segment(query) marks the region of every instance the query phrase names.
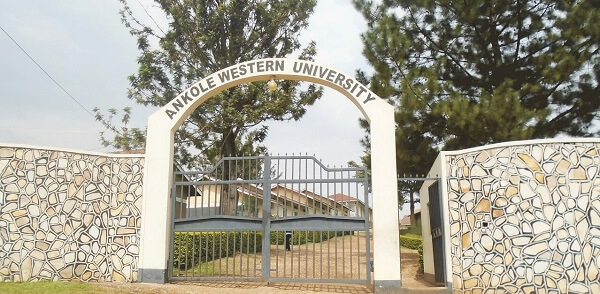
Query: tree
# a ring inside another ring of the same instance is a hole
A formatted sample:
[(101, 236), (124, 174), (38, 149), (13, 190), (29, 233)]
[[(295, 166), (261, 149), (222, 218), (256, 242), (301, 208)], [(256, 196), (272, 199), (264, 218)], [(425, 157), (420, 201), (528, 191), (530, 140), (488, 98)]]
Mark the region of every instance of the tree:
[[(212, 0), (206, 1), (184, 0), (156, 0), (156, 4), (160, 7), (169, 22), (169, 28), (156, 30), (140, 21), (125, 0), (121, 0), (123, 7), (121, 13), (123, 21), (137, 39), (140, 55), (138, 59), (139, 68), (137, 73), (129, 77), (131, 84), (128, 97), (138, 103), (147, 106), (163, 106), (185, 89), (210, 73), (241, 62), (266, 57), (285, 57), (300, 49), (299, 33), (307, 24), (316, 2), (312, 0), (293, 1), (289, 0), (248, 1), (238, 0), (226, 1)], [(269, 93), (265, 82), (257, 82), (230, 88), (208, 100), (187, 119), (177, 134), (178, 154), (179, 160), (189, 165), (199, 162), (213, 161), (223, 156), (235, 156), (240, 154), (239, 138), (260, 142), (266, 137), (268, 130), (262, 123), (267, 120), (298, 120), (305, 112), (305, 107), (314, 103), (322, 94), (321, 88), (311, 85), (304, 91), (300, 90), (298, 81), (280, 81), (280, 91)], [(301, 51), (300, 58), (310, 60), (316, 54), (314, 41)], [(194, 156), (189, 151), (190, 146), (202, 152)], [(248, 130), (255, 128), (254, 134), (247, 138)]]
[(593, 125), (598, 122), (600, 71), (598, 45), (600, 30), (597, 25), (600, 15), (596, 1), (498, 1), (475, 0), (460, 1), (434, 0), (386, 0), (377, 5), (365, 0), (354, 0), (355, 7), (361, 11), (368, 23), (368, 31), (362, 35), (364, 44), (363, 53), (376, 72), (370, 78), (371, 90), (396, 106), (398, 168), (401, 173), (423, 173), (422, 167), (430, 168), (438, 149), (451, 150), (510, 140), (551, 137), (561, 134), (580, 136), (591, 136), (599, 133)]
[[(121, 0), (123, 7), (121, 14), (123, 22), (137, 40), (139, 50), (138, 71), (129, 77), (131, 85), (127, 96), (140, 105), (160, 107), (165, 105), (181, 92), (202, 78), (216, 71), (241, 62), (265, 57), (286, 57), (300, 50), (300, 59), (311, 60), (316, 53), (314, 41), (302, 49), (298, 38), (299, 32), (308, 25), (308, 19), (316, 4), (316, 0), (226, 0), (155, 0), (168, 21), (168, 29), (160, 28), (147, 11), (157, 29), (145, 24), (136, 16), (126, 0)], [(267, 151), (263, 146), (256, 146), (267, 137), (268, 128), (262, 124), (268, 120), (298, 120), (304, 115), (306, 106), (311, 105), (322, 95), (322, 88), (311, 84), (302, 89), (298, 81), (279, 81), (279, 91), (271, 93), (267, 90), (266, 82), (255, 82), (230, 88), (211, 98), (189, 116), (176, 134), (176, 160), (189, 167), (213, 163), (222, 157), (259, 154)], [(226, 174), (225, 178), (237, 176)], [(237, 205), (228, 205), (234, 209)]]
[(114, 116), (118, 114), (117, 110), (113, 108), (108, 110), (108, 117), (103, 115), (97, 107), (93, 109), (94, 114), (97, 121), (101, 122), (108, 132), (113, 133), (109, 135), (113, 138), (107, 137), (106, 131), (100, 131), (100, 138), (101, 142), (104, 147), (112, 147), (119, 150), (128, 151), (135, 149), (141, 149), (145, 148), (145, 131), (138, 128), (132, 128), (127, 126), (130, 121), (131, 115), (131, 107), (124, 107), (121, 122), (121, 127), (117, 127), (113, 122)]

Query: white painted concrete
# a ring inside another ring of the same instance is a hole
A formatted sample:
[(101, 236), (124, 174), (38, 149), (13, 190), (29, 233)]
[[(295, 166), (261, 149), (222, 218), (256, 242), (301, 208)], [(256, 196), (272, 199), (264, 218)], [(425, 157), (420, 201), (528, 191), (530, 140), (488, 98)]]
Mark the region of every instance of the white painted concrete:
[[(425, 181), (421, 187), (419, 192), (421, 203), (421, 214), (423, 246), (424, 273), (434, 276), (435, 272), (433, 258), (433, 250), (431, 230), (429, 208), (430, 203), (429, 194), (429, 186), (435, 183), (434, 181)], [(441, 174), (441, 164), (442, 158), (439, 154), (426, 177), (431, 178), (439, 178)], [(440, 178), (440, 181), (445, 180)]]
[(24, 144), (4, 143), (0, 142), (0, 148), (4, 147), (13, 148), (35, 149), (40, 150), (50, 150), (55, 151), (72, 153), (106, 157), (117, 158), (137, 158), (144, 157), (144, 154), (126, 154), (106, 153), (83, 150), (56, 147), (42, 146), (38, 145)]
[(566, 143), (596, 143), (600, 142), (600, 138), (577, 138), (564, 137), (560, 138), (536, 139), (504, 142), (464, 149), (452, 151), (445, 151), (439, 152), (445, 156), (450, 155), (457, 155), (469, 153), (479, 151), (506, 147), (517, 146), (521, 146), (541, 144), (548, 144), (555, 143), (559, 144)]
[[(169, 253), (170, 219), (171, 203), (168, 199), (171, 185), (173, 153), (173, 137), (176, 130), (193, 111), (209, 98), (222, 91), (233, 86), (254, 81), (276, 79), (300, 80), (317, 83), (337, 90), (354, 103), (370, 123), (371, 131), (373, 188), (374, 258), (375, 267), (374, 276), (375, 282), (382, 281), (390, 285), (395, 281), (400, 282), (400, 269), (397, 203), (397, 188), (395, 158), (394, 108), (351, 77), (336, 70), (306, 61), (271, 58), (240, 63), (212, 74), (193, 85), (168, 104), (150, 116), (148, 124), (142, 217), (140, 268), (153, 270), (167, 269), (167, 257)], [(298, 71), (298, 65), (303, 65), (303, 70)], [(223, 79), (225, 74), (229, 74), (230, 79)]]

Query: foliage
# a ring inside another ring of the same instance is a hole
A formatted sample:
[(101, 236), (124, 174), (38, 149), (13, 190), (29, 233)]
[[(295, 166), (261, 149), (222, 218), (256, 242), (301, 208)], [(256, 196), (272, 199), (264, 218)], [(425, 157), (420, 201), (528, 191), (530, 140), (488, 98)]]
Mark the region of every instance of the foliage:
[[(354, 232), (344, 231), (292, 231), (292, 245), (302, 245), (308, 243), (319, 243), (328, 240), (337, 236), (345, 236), (352, 235)], [(284, 245), (285, 239), (285, 231), (272, 231), (270, 237), (271, 244), (276, 245)]]
[(590, 1), (493, 1), (473, 0), (464, 2), (448, 1), (387, 1), (375, 7), (369, 2), (355, 0), (370, 24), (370, 30), (363, 35), (365, 42), (365, 55), (377, 70), (371, 79), (372, 88), (383, 97), (392, 99), (399, 108), (411, 107), (416, 118), (429, 126), (425, 131), (434, 143), (442, 144), (447, 149), (476, 146), (492, 142), (535, 137), (550, 137), (562, 132), (572, 135), (585, 136), (596, 134), (590, 127), (597, 118), (597, 111), (600, 106), (598, 80), (600, 71), (598, 45), (600, 35), (596, 24), (600, 17), (597, 5)]
[[(598, 1), (503, 1), (471, 0), (467, 1), (427, 0), (387, 0), (376, 3), (366, 0), (354, 0), (355, 7), (361, 11), (368, 23), (368, 31), (363, 34), (364, 55), (376, 71), (369, 79), (369, 89), (395, 106), (397, 157), (398, 174), (426, 174), (440, 149), (452, 150), (511, 140), (551, 137), (561, 134), (577, 136), (592, 136), (598, 134), (598, 129), (593, 127), (598, 121), (600, 64), (598, 42), (600, 38)], [(411, 183), (400, 189), (415, 191), (415, 184)], [(367, 164), (369, 148), (363, 160)]]
[(422, 223), (421, 219), (419, 219), (414, 222), (414, 226), (412, 226), (409, 228), (403, 229), (399, 231), (400, 235), (412, 236), (415, 237), (422, 238)]
[(173, 252), (174, 268), (182, 269), (183, 268), (190, 268), (199, 264), (208, 262), (228, 256), (233, 256), (235, 252), (246, 253), (262, 252), (262, 232), (249, 232), (196, 232), (192, 233), (176, 232), (174, 234)]
[(416, 238), (403, 235), (400, 235), (400, 245), (403, 247), (410, 249), (416, 250), (420, 247), (418, 246), (422, 246), (423, 240), (420, 238)]
[[(300, 49), (300, 59), (311, 60), (316, 53), (314, 41), (302, 49), (298, 40), (299, 32), (308, 25), (308, 19), (316, 4), (316, 0), (272, 0), (192, 1), (156, 0), (155, 5), (161, 9), (168, 22), (168, 28), (161, 28), (148, 12), (155, 24), (151, 26), (143, 23), (134, 13), (126, 0), (120, 0), (123, 7), (121, 13), (123, 22), (137, 40), (139, 50), (138, 71), (129, 77), (130, 87), (128, 97), (141, 105), (159, 107), (164, 106), (184, 90), (207, 75), (240, 62), (267, 57), (286, 57)], [(313, 104), (322, 94), (322, 88), (312, 84), (301, 89), (298, 81), (279, 81), (279, 90), (271, 94), (267, 89), (266, 82), (255, 82), (226, 89), (207, 101), (187, 118), (176, 134), (176, 160), (188, 167), (206, 165), (226, 156), (266, 154), (264, 146), (257, 145), (268, 135), (268, 128), (261, 124), (268, 120), (299, 120), (304, 114), (307, 106)]]
[[(175, 269), (193, 268), (212, 261), (229, 256), (233, 256), (237, 253), (253, 254), (254, 253), (261, 254), (262, 248), (262, 232), (246, 231), (241, 232), (174, 232), (173, 259)], [(294, 231), (292, 238), (292, 245), (302, 245), (308, 243), (317, 243), (328, 240), (337, 236), (344, 236), (353, 235), (354, 232), (344, 231)], [(284, 245), (284, 231), (273, 231), (270, 235), (270, 243), (273, 245)]]
[(257, 199), (259, 198), (251, 197), (247, 197), (243, 202), (241, 214), (243, 216), (247, 216), (258, 217), (258, 213), (257, 204), (258, 206)]
[(129, 151), (135, 149), (145, 149), (145, 131), (138, 128), (131, 128), (127, 126), (130, 121), (131, 115), (131, 107), (124, 107), (121, 121), (122, 127), (116, 127), (113, 123), (113, 119), (118, 113), (117, 109), (112, 108), (108, 110), (108, 117), (102, 114), (98, 108), (94, 108), (93, 110), (96, 120), (103, 124), (107, 131), (111, 132), (112, 139), (107, 138), (106, 131), (100, 131), (101, 142), (104, 147), (112, 147), (119, 150)]

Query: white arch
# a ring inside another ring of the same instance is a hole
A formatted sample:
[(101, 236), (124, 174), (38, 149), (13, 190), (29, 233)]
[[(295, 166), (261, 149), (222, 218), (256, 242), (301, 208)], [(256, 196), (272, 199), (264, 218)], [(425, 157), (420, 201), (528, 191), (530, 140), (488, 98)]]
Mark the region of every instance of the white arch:
[(209, 98), (226, 89), (237, 85), (260, 80), (279, 79), (299, 80), (317, 83), (335, 89), (352, 101), (370, 123), (371, 133), (374, 248), (374, 277), (376, 289), (400, 287), (400, 258), (398, 228), (398, 210), (395, 153), (394, 110), (391, 106), (353, 78), (336, 70), (303, 60), (270, 58), (245, 62), (224, 69), (210, 75), (196, 83), (149, 117), (148, 122), (144, 184), (144, 194), (142, 206), (141, 247), (139, 266), (139, 281), (164, 283), (166, 279), (167, 260), (169, 255), (170, 227), (170, 205), (169, 196), (172, 176), (174, 136), (175, 131), (194, 110)]

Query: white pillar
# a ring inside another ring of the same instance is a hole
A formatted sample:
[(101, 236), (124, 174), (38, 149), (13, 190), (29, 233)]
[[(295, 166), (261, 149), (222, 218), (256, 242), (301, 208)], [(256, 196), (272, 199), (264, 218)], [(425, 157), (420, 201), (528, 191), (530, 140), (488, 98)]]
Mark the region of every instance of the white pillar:
[(148, 129), (146, 145), (146, 154), (144, 184), (144, 195), (141, 219), (142, 219), (141, 234), (141, 245), (138, 278), (139, 282), (158, 283), (165, 283), (167, 278), (167, 265), (169, 254), (169, 246), (171, 230), (170, 222), (171, 216), (171, 204), (170, 191), (173, 169), (173, 156), (174, 137), (167, 125), (155, 114), (148, 119)]
[(395, 134), (394, 111), (392, 107), (381, 109), (376, 119), (371, 119), (371, 155), (373, 208), (374, 268), (374, 287), (376, 293), (397, 292), (401, 286), (400, 253), (398, 218), (398, 209), (395, 146)]

